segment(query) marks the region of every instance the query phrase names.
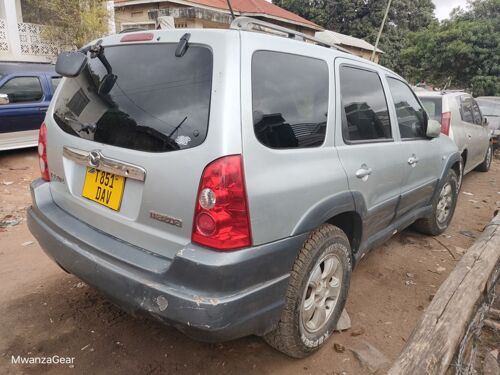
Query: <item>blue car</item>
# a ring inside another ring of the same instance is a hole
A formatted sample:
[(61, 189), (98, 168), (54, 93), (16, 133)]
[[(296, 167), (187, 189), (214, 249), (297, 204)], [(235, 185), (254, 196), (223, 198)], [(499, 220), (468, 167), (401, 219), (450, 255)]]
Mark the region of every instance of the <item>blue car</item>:
[(0, 63), (0, 151), (5, 150), (36, 146), (38, 139), (38, 131), (42, 122), (55, 90), (61, 79), (54, 70), (54, 66), (50, 64), (22, 63)]

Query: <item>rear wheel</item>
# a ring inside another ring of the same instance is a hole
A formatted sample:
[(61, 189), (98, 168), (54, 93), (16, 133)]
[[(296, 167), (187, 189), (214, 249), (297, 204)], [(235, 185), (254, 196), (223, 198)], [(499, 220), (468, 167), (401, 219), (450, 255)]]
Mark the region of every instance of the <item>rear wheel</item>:
[(433, 201), (432, 207), (434, 208), (431, 216), (427, 218), (417, 220), (414, 225), (415, 229), (423, 233), (431, 235), (437, 235), (443, 233), (448, 227), (452, 219), (457, 202), (458, 190), (458, 179), (455, 171), (450, 169), (447, 175), (443, 185)]
[(488, 148), (486, 153), (485, 158), (481, 164), (476, 168), (479, 171), (484, 172), (488, 172), (492, 161), (493, 153), (493, 146), (490, 144)]
[(329, 224), (324, 224), (312, 232), (304, 244), (295, 262), (290, 276), (285, 305), (277, 328), (265, 336), (265, 340), (276, 349), (292, 357), (303, 358), (320, 348), (333, 332), (344, 307), (349, 286), (352, 266), (350, 252), (350, 244), (344, 232), (337, 227)]

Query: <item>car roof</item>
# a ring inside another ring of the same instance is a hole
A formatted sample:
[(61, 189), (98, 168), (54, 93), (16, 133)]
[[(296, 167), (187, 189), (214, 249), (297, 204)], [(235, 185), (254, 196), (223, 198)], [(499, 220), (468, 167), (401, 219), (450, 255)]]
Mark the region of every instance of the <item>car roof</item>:
[(52, 64), (36, 63), (14, 62), (0, 62), (0, 74), (5, 75), (15, 73), (55, 73), (55, 66)]
[[(126, 34), (127, 35), (146, 33), (150, 33), (154, 35), (153, 41), (158, 40), (163, 40), (163, 37), (169, 35), (179, 35), (179, 38), (187, 32), (193, 36), (199, 33), (209, 33), (213, 35), (229, 33), (240, 33), (257, 40), (261, 39), (261, 43), (272, 46), (272, 43), (297, 43), (298, 50), (302, 47), (324, 49), (330, 52), (333, 58), (338, 57), (342, 57), (347, 58), (355, 62), (357, 61), (366, 65), (370, 65), (374, 68), (390, 74), (404, 81), (405, 79), (395, 72), (383, 66), (358, 56), (338, 50), (335, 46), (328, 47), (303, 41), (298, 39), (288, 38), (277, 34), (271, 33), (245, 30), (225, 29), (177, 29), (167, 30), (163, 29), (151, 30), (140, 30), (131, 32)], [(87, 44), (86, 46), (92, 45), (101, 40), (103, 46), (117, 44), (124, 35), (118, 33), (107, 36), (102, 39), (97, 39)], [(268, 49), (273, 51), (273, 48)]]
[(453, 96), (470, 95), (463, 91), (454, 91), (450, 92), (442, 91), (432, 91), (426, 90), (424, 91), (418, 90), (414, 92), (420, 97), (435, 97), (435, 98), (439, 97), (448, 96)]

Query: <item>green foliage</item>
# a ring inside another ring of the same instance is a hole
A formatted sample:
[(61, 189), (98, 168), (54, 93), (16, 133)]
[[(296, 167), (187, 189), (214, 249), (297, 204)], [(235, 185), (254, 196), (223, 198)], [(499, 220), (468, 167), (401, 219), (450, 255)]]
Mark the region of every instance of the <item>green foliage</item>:
[(454, 9), (451, 19), (439, 24), (434, 24), (424, 31), (408, 34), (405, 47), (401, 51), (402, 74), (411, 81), (423, 80), (439, 87), (467, 88), (475, 95), (500, 95), (500, 16), (500, 0), (477, 0), (469, 3), (469, 10)]
[(22, 2), (24, 19), (34, 23), (41, 23), (49, 26), (43, 35), (45, 38), (79, 48), (89, 42), (106, 34), (108, 22), (108, 15), (104, 0), (25, 0)]
[[(274, 3), (308, 19), (327, 29), (360, 38), (374, 44), (387, 4), (388, 0), (274, 0)], [(431, 0), (393, 0), (379, 46), (386, 53), (382, 56), (381, 63), (389, 68), (400, 70), (399, 53), (404, 44), (405, 35), (411, 31), (419, 31), (430, 25), (434, 19), (434, 6)]]

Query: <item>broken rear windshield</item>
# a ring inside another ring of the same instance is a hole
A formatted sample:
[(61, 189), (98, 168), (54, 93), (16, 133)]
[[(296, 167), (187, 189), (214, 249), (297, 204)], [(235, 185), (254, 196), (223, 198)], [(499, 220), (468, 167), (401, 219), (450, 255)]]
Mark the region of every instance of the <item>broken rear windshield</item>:
[(54, 118), (59, 126), (67, 133), (90, 140), (115, 146), (150, 152), (164, 152), (190, 148), (202, 144), (207, 134), (211, 91), (213, 58), (211, 50), (201, 46), (190, 46), (182, 57), (175, 57), (176, 44), (145, 44), (135, 45), (104, 47), (104, 54), (117, 78), (108, 94), (99, 89), (107, 72), (106, 68), (98, 58), (88, 58), (88, 65), (78, 77), (65, 79), (55, 106)]

